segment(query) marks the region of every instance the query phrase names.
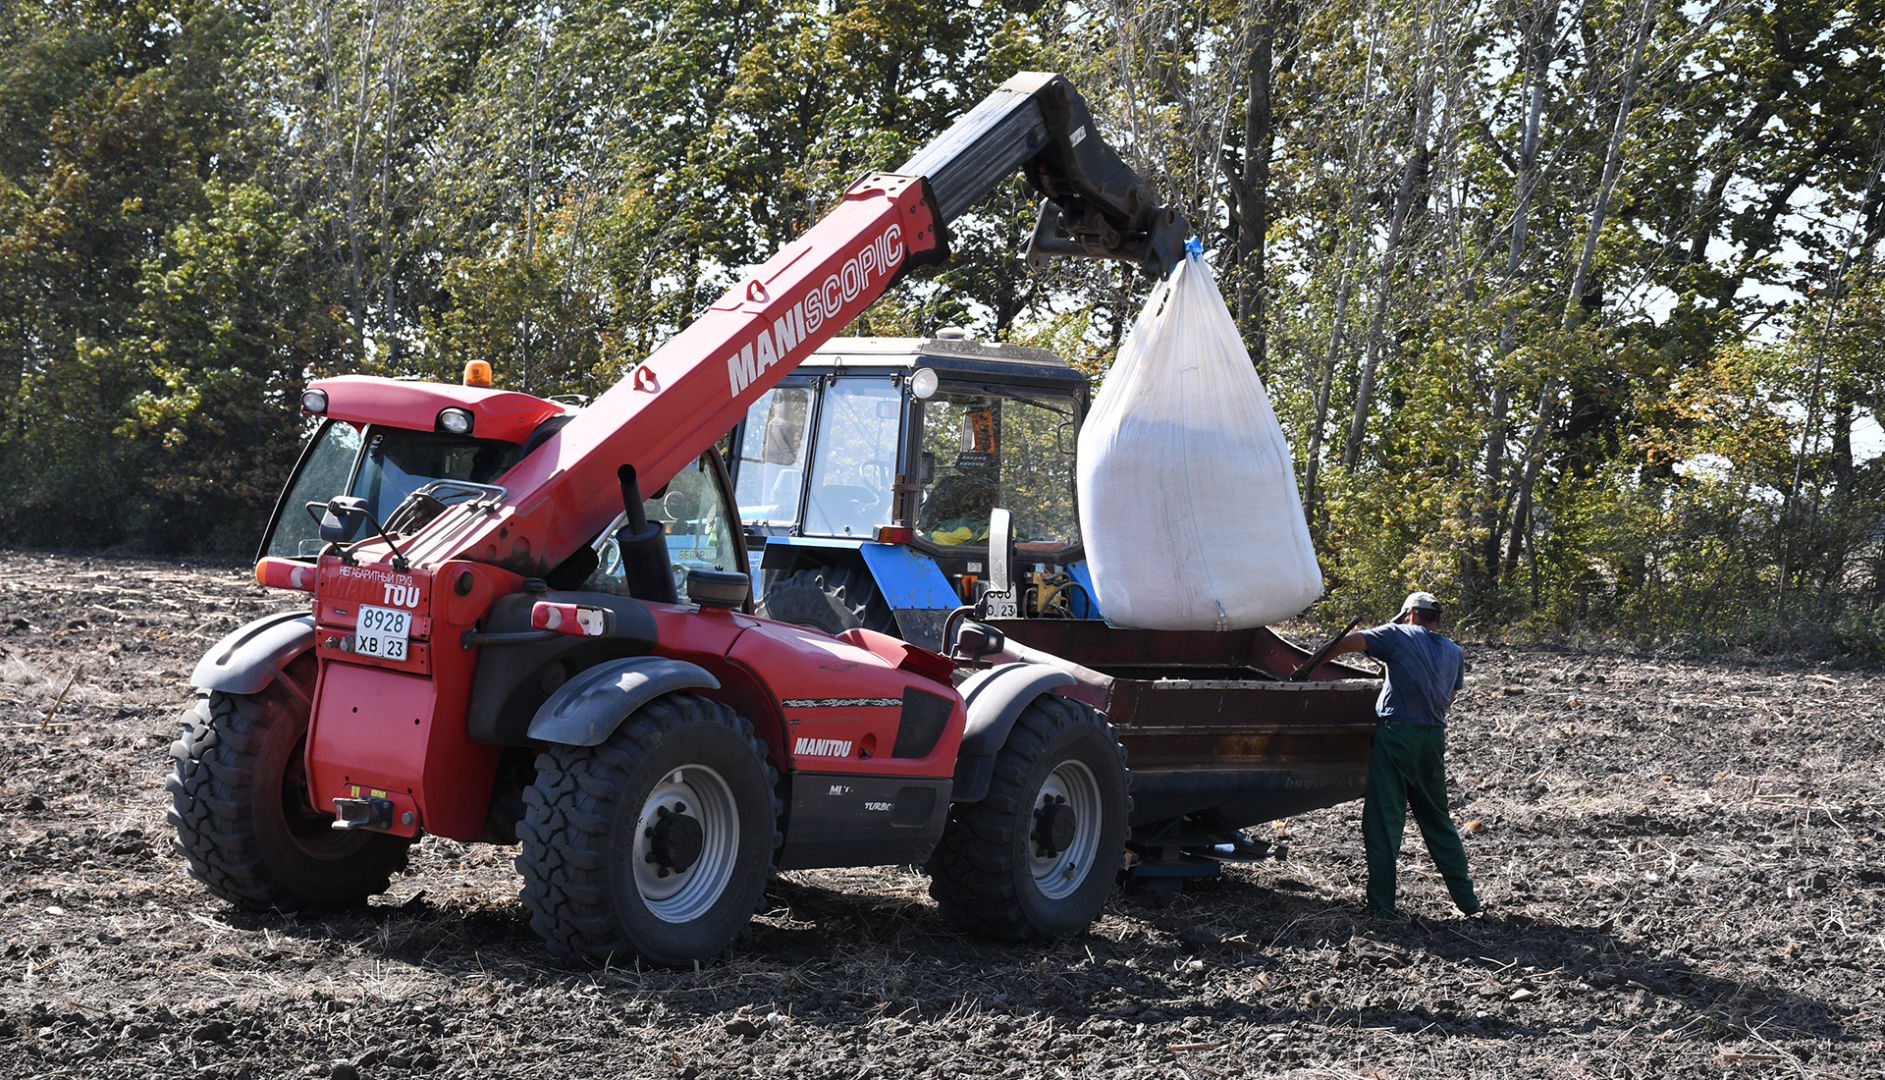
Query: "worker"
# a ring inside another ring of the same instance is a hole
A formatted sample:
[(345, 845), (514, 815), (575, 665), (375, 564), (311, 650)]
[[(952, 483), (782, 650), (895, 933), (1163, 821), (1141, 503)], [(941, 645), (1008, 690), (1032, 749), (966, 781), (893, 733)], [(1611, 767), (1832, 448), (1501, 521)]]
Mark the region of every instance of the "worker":
[(1432, 594), (1418, 590), (1408, 595), (1393, 622), (1344, 636), (1331, 655), (1362, 651), (1384, 663), (1387, 673), (1375, 708), (1378, 716), (1365, 791), (1362, 829), (1368, 869), (1367, 911), (1378, 919), (1396, 917), (1396, 868), (1409, 806), (1456, 906), (1470, 918), (1482, 910), (1468, 871), (1464, 848), (1449, 815), (1444, 763), (1447, 712), (1463, 683), (1464, 657), (1460, 646), (1438, 632), (1443, 608)]

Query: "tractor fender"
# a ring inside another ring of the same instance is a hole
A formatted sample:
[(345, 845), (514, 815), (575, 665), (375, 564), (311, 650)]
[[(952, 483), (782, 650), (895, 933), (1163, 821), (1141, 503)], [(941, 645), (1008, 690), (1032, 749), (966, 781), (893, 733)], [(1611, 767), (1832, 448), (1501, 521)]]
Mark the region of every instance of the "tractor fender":
[(1076, 682), (1071, 675), (1043, 665), (1019, 662), (1000, 665), (970, 677), (958, 687), (967, 708), (967, 719), (954, 773), (952, 802), (977, 802), (986, 796), (992, 781), (996, 759), (1021, 712), (1037, 697)]
[(527, 728), (530, 740), (574, 746), (596, 746), (606, 741), (625, 718), (661, 695), (685, 689), (719, 689), (719, 680), (705, 669), (690, 662), (655, 656), (637, 656), (609, 660), (581, 671), (556, 690), (539, 708)]
[(293, 660), (314, 646), (315, 638), (315, 620), (313, 614), (287, 611), (258, 618), (229, 633), (207, 651), (194, 668), (190, 681), (194, 688), (239, 695), (257, 694), (270, 685)]

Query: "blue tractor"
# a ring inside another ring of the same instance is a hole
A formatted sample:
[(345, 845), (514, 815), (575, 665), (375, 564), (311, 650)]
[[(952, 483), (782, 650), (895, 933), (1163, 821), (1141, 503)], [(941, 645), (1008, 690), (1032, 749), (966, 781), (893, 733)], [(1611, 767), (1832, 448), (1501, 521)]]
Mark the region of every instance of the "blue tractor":
[(828, 343), (752, 406), (729, 439), (727, 457), (750, 550), (759, 569), (759, 614), (835, 633), (861, 626), (940, 651), (947, 613), (977, 601), (988, 585), (990, 512), (999, 507), (1010, 511), (1014, 580), (1004, 616), (1022, 618), (1098, 618), (1079, 535), (1074, 467), (1078, 428), (1091, 400), (1085, 375), (1047, 350), (974, 341), (947, 329), (934, 339), (840, 338)]

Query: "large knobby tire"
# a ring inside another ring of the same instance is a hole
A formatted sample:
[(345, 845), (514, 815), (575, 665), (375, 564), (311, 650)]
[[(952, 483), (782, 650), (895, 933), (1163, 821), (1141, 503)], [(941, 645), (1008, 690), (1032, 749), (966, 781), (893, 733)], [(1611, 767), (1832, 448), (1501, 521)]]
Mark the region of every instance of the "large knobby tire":
[(1049, 694), (1038, 698), (1025, 708), (997, 757), (991, 789), (981, 802), (956, 805), (930, 862), (931, 893), (945, 917), (977, 933), (1000, 940), (1019, 941), (1076, 935), (1096, 919), (1114, 884), (1124, 850), (1131, 805), (1124, 753), (1110, 725), (1088, 705)]
[(248, 910), (332, 909), (359, 905), (388, 887), (390, 876), (405, 867), (411, 841), (380, 833), (334, 830), (334, 815), (322, 813), (309, 802), (303, 755), (308, 722), (305, 704), (278, 681), (258, 694), (244, 695), (210, 691), (184, 717), (182, 736), (171, 747), (176, 766), (166, 785), (173, 803), (167, 818), (176, 830), (176, 848), (189, 859), (190, 873), (218, 897)]
[(780, 838), (776, 773), (751, 725), (723, 704), (678, 692), (658, 699), (629, 716), (606, 742), (595, 747), (552, 746), (537, 758), (537, 778), (524, 795), (526, 814), (518, 829), (522, 849), (515, 863), (524, 878), (522, 898), (534, 928), (558, 954), (577, 960), (625, 965), (636, 955), (656, 965), (680, 965), (719, 956), (745, 931), (764, 894)]
[(825, 567), (782, 575), (768, 585), (755, 610), (760, 616), (835, 634), (859, 627), (895, 635), (896, 629), (893, 615), (867, 570), (856, 566), (848, 568)]

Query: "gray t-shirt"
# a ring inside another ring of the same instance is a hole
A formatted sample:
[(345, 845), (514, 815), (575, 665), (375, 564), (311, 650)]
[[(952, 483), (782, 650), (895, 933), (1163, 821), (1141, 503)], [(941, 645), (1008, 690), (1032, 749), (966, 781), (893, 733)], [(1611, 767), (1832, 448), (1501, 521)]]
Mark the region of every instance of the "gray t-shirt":
[(1368, 655), (1383, 661), (1388, 671), (1376, 708), (1379, 717), (1407, 723), (1445, 727), (1445, 714), (1453, 694), (1463, 686), (1464, 661), (1462, 648), (1443, 635), (1416, 625), (1390, 623), (1361, 631)]

